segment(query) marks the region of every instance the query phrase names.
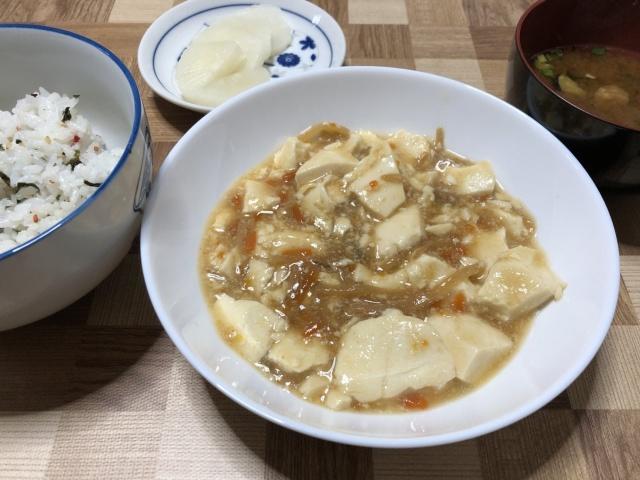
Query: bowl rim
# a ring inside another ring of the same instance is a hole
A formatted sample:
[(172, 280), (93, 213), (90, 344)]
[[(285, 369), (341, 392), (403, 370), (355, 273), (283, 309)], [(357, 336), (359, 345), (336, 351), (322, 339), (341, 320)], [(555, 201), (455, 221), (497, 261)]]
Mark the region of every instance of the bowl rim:
[[(297, 432), (325, 440), (357, 446), (380, 448), (411, 448), (443, 445), (471, 439), (501, 429), (526, 417), (546, 405), (569, 386), (586, 368), (601, 346), (613, 320), (619, 292), (619, 282), (611, 286), (605, 307), (607, 321), (603, 321), (600, 330), (595, 333), (590, 347), (584, 357), (553, 384), (549, 385), (545, 391), (531, 400), (501, 416), (467, 429), (428, 436), (406, 437), (396, 437), (370, 436), (333, 430), (319, 426), (313, 426), (271, 411), (268, 406), (257, 403), (245, 396), (243, 392), (223, 385), (207, 367), (204, 361), (198, 358), (182, 337), (181, 333), (171, 320), (171, 315), (164, 307), (152, 273), (154, 269), (150, 251), (153, 240), (150, 233), (151, 213), (159, 189), (153, 189), (147, 203), (149, 209), (143, 219), (140, 240), (141, 263), (147, 291), (159, 319), (174, 344), (195, 370), (220, 392), (249, 411), (276, 424)], [(397, 75), (441, 81), (466, 88), (508, 109), (513, 115), (520, 116), (531, 128), (536, 129), (565, 153), (567, 158), (601, 207), (600, 212), (605, 215), (610, 248), (602, 254), (610, 254), (606, 262), (614, 260), (612, 276), (619, 279), (619, 257), (617, 240), (612, 221), (602, 197), (592, 180), (572, 153), (550, 132), (526, 114), (504, 101), (480, 89), (449, 78), (433, 74), (405, 69), (373, 66), (352, 66), (336, 69), (327, 69), (307, 73), (316, 77), (358, 74), (382, 74)], [(253, 88), (229, 100), (199, 120), (176, 144), (160, 167), (157, 178), (161, 177), (165, 169), (176, 162), (181, 153), (182, 147), (203, 131), (217, 117), (234, 108), (237, 104), (249, 101), (273, 88), (286, 88), (287, 83), (304, 81), (305, 76), (293, 76), (277, 82), (270, 82)]]
[(619, 130), (630, 132), (640, 133), (640, 128), (636, 128), (620, 125), (585, 109), (569, 99), (561, 95), (546, 82), (543, 77), (532, 65), (529, 59), (524, 55), (524, 51), (522, 45), (522, 31), (523, 25), (531, 13), (543, 4), (548, 0), (537, 0), (527, 8), (521, 16), (517, 23), (514, 35), (515, 44), (518, 55), (521, 61), (532, 77), (547, 91), (571, 107), (581, 112), (585, 115), (599, 121), (614, 127)]
[(86, 36), (71, 31), (49, 26), (24, 23), (0, 23), (0, 29), (15, 29), (38, 30), (54, 34), (66, 36), (85, 43), (93, 47), (115, 63), (125, 77), (129, 84), (134, 104), (134, 120), (128, 141), (118, 161), (102, 184), (87, 198), (77, 207), (51, 227), (34, 237), (4, 252), (0, 252), (0, 262), (27, 249), (50, 235), (67, 224), (89, 207), (108, 186), (122, 168), (129, 157), (141, 125), (142, 113), (142, 104), (139, 90), (131, 73), (122, 60), (111, 51), (99, 43)]
[[(329, 27), (334, 33), (328, 35), (324, 28), (316, 24), (315, 26), (327, 40), (332, 53), (332, 62), (328, 68), (335, 68), (343, 65), (346, 55), (346, 38), (342, 29), (336, 19), (325, 10), (319, 6), (306, 0), (295, 0), (298, 8), (282, 6), (276, 3), (260, 0), (239, 0), (235, 1), (215, 0), (203, 0), (198, 3), (211, 3), (209, 7), (194, 4), (197, 2), (187, 2), (179, 3), (163, 13), (150, 24), (144, 33), (138, 46), (137, 57), (140, 72), (144, 80), (155, 93), (163, 99), (180, 107), (206, 114), (220, 106), (213, 107), (188, 101), (168, 89), (160, 79), (156, 71), (156, 62), (157, 50), (164, 39), (173, 29), (191, 18), (212, 10), (229, 7), (249, 7), (259, 5), (275, 5), (288, 13), (305, 19), (311, 23), (315, 23), (300, 12), (300, 8), (307, 8), (325, 15), (329, 22)], [(152, 40), (152, 35), (157, 34), (156, 30), (162, 33), (157, 40)], [(164, 22), (168, 22), (175, 17), (170, 26), (160, 25)], [(332, 39), (339, 41), (334, 46)], [(333, 34), (338, 36), (333, 38)]]

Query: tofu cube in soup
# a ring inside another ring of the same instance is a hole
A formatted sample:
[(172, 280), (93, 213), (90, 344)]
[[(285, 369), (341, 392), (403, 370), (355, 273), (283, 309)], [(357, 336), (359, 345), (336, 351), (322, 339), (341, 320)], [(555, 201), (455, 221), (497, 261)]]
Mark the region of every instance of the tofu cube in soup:
[(295, 176), (296, 183), (300, 186), (319, 179), (327, 175), (334, 175), (340, 178), (354, 169), (357, 164), (357, 160), (350, 154), (343, 151), (329, 150), (321, 150), (313, 156), (298, 169)]
[(297, 196), (300, 201), (300, 207), (306, 219), (325, 232), (331, 232), (334, 224), (334, 217), (333, 212), (335, 208), (341, 200), (334, 195), (332, 196), (327, 189), (325, 181), (318, 181), (302, 186), (299, 190)]
[(392, 216), (375, 226), (375, 235), (376, 253), (378, 257), (387, 257), (396, 254), (399, 250), (404, 250), (413, 246), (418, 243), (423, 233), (422, 221), (419, 209), (416, 204), (400, 210)]
[(463, 167), (449, 167), (443, 172), (442, 177), (443, 184), (454, 193), (461, 195), (472, 195), (489, 194), (493, 192), (496, 184), (494, 175), (490, 163), (485, 161), (471, 166)]
[(274, 154), (273, 164), (276, 170), (295, 170), (303, 160), (308, 150), (308, 145), (300, 141), (295, 137), (289, 137), (284, 143), (280, 149)]
[(375, 288), (390, 290), (397, 290), (411, 286), (419, 288), (433, 287), (455, 271), (455, 270), (438, 258), (424, 254), (414, 260), (410, 260), (407, 264), (396, 271), (388, 274), (380, 273), (376, 273), (361, 264), (357, 264), (353, 272), (353, 277), (356, 282), (363, 283)]
[(330, 383), (329, 379), (325, 376), (321, 376), (316, 374), (313, 374), (306, 377), (301, 383), (299, 387), (299, 392), (306, 398), (314, 397), (318, 397), (326, 392), (329, 387)]
[(225, 337), (244, 358), (251, 362), (258, 362), (267, 352), (276, 338), (276, 334), (284, 332), (287, 328), (287, 322), (275, 312), (257, 301), (249, 300), (236, 300), (225, 294), (219, 295), (212, 310), (218, 324)]
[(512, 347), (513, 343), (509, 337), (496, 328), (475, 316), (466, 314), (461, 315), (445, 316), (440, 315), (431, 317), (427, 320), (439, 334), (454, 360), (456, 372), (456, 377), (465, 382), (473, 382), (479, 379), (493, 368), (497, 362), (503, 358)]
[(326, 364), (330, 358), (330, 354), (327, 348), (315, 338), (305, 338), (297, 332), (289, 331), (279, 340), (272, 346), (267, 355), (267, 359), (275, 364), (284, 371), (298, 373), (309, 370), (313, 366)]
[(526, 336), (527, 327), (535, 312), (562, 295), (564, 284), (552, 271), (534, 237), (536, 225), (523, 204), (501, 189), (488, 162), (474, 163), (444, 148), (442, 130), (434, 138), (404, 131), (388, 134), (351, 130), (333, 123), (322, 122), (285, 141), (266, 162), (239, 179), (212, 214), (204, 234), (199, 273), (219, 334), (239, 355), (257, 367), (270, 380), (309, 401), (333, 410), (394, 412), (429, 408), (478, 388), (502, 367)]
[(267, 210), (277, 204), (280, 200), (274, 188), (261, 181), (247, 180), (245, 183), (245, 189), (243, 207), (243, 213), (257, 212), (263, 210)]
[(479, 232), (473, 236), (472, 240), (467, 247), (467, 253), (472, 257), (482, 261), (489, 267), (491, 266), (502, 253), (508, 250), (506, 239), (506, 233), (504, 227), (494, 231), (487, 231)]
[(367, 157), (361, 161), (350, 175), (352, 179), (350, 185), (350, 191), (356, 194), (360, 201), (373, 212), (381, 217), (386, 218), (405, 202), (406, 198), (403, 183), (396, 181), (399, 171), (393, 155), (373, 156)]
[(245, 282), (250, 289), (258, 295), (261, 295), (263, 291), (271, 280), (273, 276), (274, 270), (268, 263), (258, 259), (250, 259), (245, 277)]
[(333, 410), (342, 410), (347, 408), (351, 406), (352, 402), (352, 398), (351, 397), (340, 392), (341, 391), (332, 390), (327, 393), (325, 400), (325, 405), (329, 408)]
[(418, 389), (428, 386), (440, 387), (453, 378), (455, 374), (453, 359), (435, 330), (424, 320), (403, 315), (399, 310), (389, 309), (380, 316), (361, 321), (352, 326), (344, 336), (337, 357), (334, 373), (337, 384), (343, 392), (362, 402), (367, 402), (395, 396), (409, 389)]
[(412, 164), (414, 164), (418, 161), (431, 150), (431, 145), (429, 141), (425, 136), (415, 134), (402, 130), (400, 130), (389, 137), (389, 142), (394, 152), (399, 152), (406, 160)]
[(543, 254), (539, 251), (526, 246), (518, 246), (502, 254), (489, 270), (487, 277), (479, 291), (475, 300), (479, 304), (488, 308), (491, 313), (501, 320), (508, 321), (518, 318), (536, 309), (552, 299), (560, 299), (565, 286), (548, 267)]

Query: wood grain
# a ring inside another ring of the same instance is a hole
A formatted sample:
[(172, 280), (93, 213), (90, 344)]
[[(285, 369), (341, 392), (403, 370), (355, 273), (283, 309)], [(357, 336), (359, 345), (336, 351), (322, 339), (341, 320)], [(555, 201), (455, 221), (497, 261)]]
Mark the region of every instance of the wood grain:
[(454, 444), (424, 449), (390, 450), (383, 449), (375, 451), (373, 463), (376, 480), (382, 479), (386, 480), (433, 479), (452, 479), (469, 480), (482, 478), (482, 470), (477, 441), (467, 441)]
[(621, 257), (621, 272), (631, 305), (635, 311), (636, 317), (640, 316), (640, 255), (628, 255)]
[(112, 274), (95, 289), (95, 297), (87, 321), (87, 325), (122, 327), (142, 327), (146, 326), (159, 327), (159, 323), (146, 292), (142, 275), (139, 256), (135, 254), (131, 254), (126, 257)]
[(410, 28), (413, 51), (416, 58), (452, 58), (471, 59), (475, 58), (475, 53), (473, 41), (469, 28), (465, 27), (448, 27), (415, 25), (411, 24)]
[(265, 460), (270, 468), (265, 478), (270, 480), (284, 478), (309, 479), (321, 479), (330, 478), (338, 480), (368, 480), (373, 478), (372, 462), (371, 457), (372, 453), (371, 449), (346, 446), (314, 439), (269, 423), (267, 427), (267, 436), (269, 440), (266, 446)]
[(42, 1), (38, 0), (3, 0), (0, 10), (0, 22), (34, 22), (38, 23), (69, 22), (79, 23), (83, 22), (100, 23), (107, 22), (112, 8), (113, 0), (85, 0), (81, 1), (69, 0)]
[(403, 25), (350, 25), (347, 34), (348, 51), (349, 55), (355, 57), (400, 59), (413, 58), (409, 28)]
[(572, 384), (568, 390), (571, 406), (576, 409), (605, 410), (635, 410), (640, 409), (640, 390), (638, 386), (640, 379), (640, 330), (635, 326), (625, 326), (612, 326), (606, 339), (594, 360), (580, 377)]
[(109, 23), (150, 23), (165, 11), (173, 6), (173, 0), (114, 0), (113, 6), (109, 18)]
[(350, 24), (408, 24), (407, 10), (405, 0), (349, 0), (348, 5), (348, 19)]
[(580, 425), (580, 433), (584, 444), (589, 447), (589, 453), (584, 457), (589, 468), (589, 476), (582, 478), (604, 479), (633, 479), (640, 478), (640, 458), (637, 454), (637, 449), (640, 442), (640, 411), (627, 412), (615, 411), (586, 411)]
[(468, 26), (468, 19), (463, 4), (462, 0), (407, 0), (407, 5), (409, 20), (412, 25), (419, 26), (434, 26), (445, 27)]
[(485, 88), (482, 74), (477, 60), (473, 59), (427, 58), (416, 58), (415, 63), (417, 70), (428, 72), (449, 77), (471, 85), (481, 89)]
[[(0, 334), (0, 478), (257, 479), (524, 479), (640, 479), (640, 250), (640, 192), (604, 192), (621, 247), (621, 288), (614, 324), (602, 348), (585, 372), (568, 388), (538, 412), (506, 428), (474, 440), (430, 449), (390, 450), (357, 448), (316, 440), (291, 432), (253, 415), (213, 388), (186, 362), (163, 331), (151, 307), (142, 278), (137, 240), (125, 260), (100, 286), (75, 304), (36, 324)], [(503, 97), (504, 82), (515, 24), (530, 0), (320, 0), (315, 2), (334, 16), (345, 31), (349, 65), (380, 65), (423, 70), (456, 78)], [(136, 63), (138, 42), (151, 21), (179, 0), (5, 0), (0, 11), (0, 21), (47, 23), (87, 35), (111, 49), (130, 67), (141, 90), (153, 140), (155, 173), (177, 140), (202, 116), (172, 105), (153, 94), (141, 79)]]
[(509, 26), (480, 27), (471, 26), (470, 32), (477, 59), (504, 60), (508, 57), (513, 42), (514, 28)]
[(507, 72), (508, 63), (506, 59), (499, 59), (495, 60), (491, 59), (479, 59), (478, 62), (482, 76), (484, 85), (486, 91), (500, 98), (505, 98), (505, 80)]
[(551, 410), (543, 409), (519, 422), (493, 434), (482, 437), (478, 440), (483, 474), (483, 478), (499, 480), (509, 480), (525, 478), (536, 478), (540, 479), (555, 478), (582, 480), (590, 477), (586, 457), (587, 451), (577, 428), (580, 424), (580, 416), (576, 412), (568, 410)]
[(464, 6), (470, 25), (477, 26), (514, 26), (526, 8), (533, 2), (529, 0), (515, 0), (507, 2), (496, 0), (464, 0)]

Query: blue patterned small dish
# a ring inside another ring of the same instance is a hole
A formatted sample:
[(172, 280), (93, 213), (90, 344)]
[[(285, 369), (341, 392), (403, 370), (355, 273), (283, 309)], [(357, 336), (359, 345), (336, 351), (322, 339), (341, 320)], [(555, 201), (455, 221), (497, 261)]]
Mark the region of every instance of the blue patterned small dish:
[(174, 78), (175, 70), (178, 60), (191, 41), (200, 31), (224, 16), (257, 3), (266, 3), (279, 6), (293, 30), (292, 42), (286, 50), (268, 60), (265, 65), (271, 74), (272, 79), (288, 76), (311, 70), (341, 66), (345, 58), (346, 44), (344, 35), (339, 25), (327, 12), (304, 0), (272, 0), (265, 2), (236, 3), (228, 0), (192, 0), (178, 5), (161, 15), (146, 31), (140, 43), (138, 51), (138, 63), (143, 78), (156, 94), (175, 104), (199, 112), (209, 112), (212, 107), (191, 103), (182, 98)]

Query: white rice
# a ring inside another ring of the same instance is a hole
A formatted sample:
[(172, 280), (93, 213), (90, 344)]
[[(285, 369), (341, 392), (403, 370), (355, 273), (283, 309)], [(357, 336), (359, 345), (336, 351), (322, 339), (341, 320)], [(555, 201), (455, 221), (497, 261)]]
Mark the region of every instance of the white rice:
[(0, 254), (36, 236), (51, 227), (75, 209), (96, 190), (112, 170), (123, 152), (121, 148), (108, 150), (101, 137), (93, 132), (90, 123), (76, 111), (78, 97), (69, 97), (40, 88), (38, 92), (26, 96), (19, 100), (11, 112), (0, 110)]

